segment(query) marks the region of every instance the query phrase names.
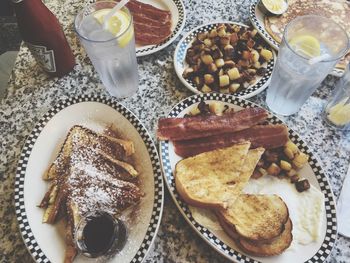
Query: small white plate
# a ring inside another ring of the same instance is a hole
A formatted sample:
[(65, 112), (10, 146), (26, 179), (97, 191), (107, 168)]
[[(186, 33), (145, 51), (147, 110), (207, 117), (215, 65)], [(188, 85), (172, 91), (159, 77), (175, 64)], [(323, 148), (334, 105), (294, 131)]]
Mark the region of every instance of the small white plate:
[(178, 37), (182, 30), (185, 24), (186, 18), (185, 12), (185, 8), (182, 0), (141, 0), (141, 2), (147, 3), (164, 10), (168, 10), (171, 12), (172, 22), (171, 31), (172, 31), (171, 35), (162, 42), (156, 45), (136, 46), (136, 56), (139, 57), (149, 55), (154, 53), (163, 49), (169, 45)]
[[(309, 155), (309, 159), (308, 164), (299, 171), (300, 176), (309, 180), (310, 184), (322, 192), (325, 198), (324, 207), (324, 212), (319, 241), (305, 245), (301, 245), (297, 244), (284, 252), (280, 255), (267, 257), (253, 257), (241, 251), (230, 237), (222, 230), (211, 230), (200, 224), (194, 219), (188, 205), (181, 199), (176, 189), (175, 184), (174, 171), (176, 163), (183, 158), (175, 154), (172, 142), (168, 141), (161, 141), (159, 145), (160, 156), (166, 184), (175, 203), (181, 213), (189, 224), (201, 238), (203, 238), (210, 246), (230, 260), (237, 262), (248, 263), (255, 263), (259, 262), (270, 263), (289, 263), (302, 262), (317, 263), (324, 262), (330, 254), (333, 247), (334, 247), (337, 235), (337, 220), (335, 203), (333, 194), (327, 178), (318, 162), (301, 138), (293, 130), (289, 129), (289, 139), (296, 144), (301, 151)], [(215, 101), (236, 109), (255, 107), (259, 106), (246, 100), (225, 94), (212, 93), (191, 96), (175, 105), (167, 117), (182, 117), (188, 113), (202, 101), (209, 102)], [(274, 124), (282, 124), (283, 122), (271, 113), (267, 121)]]
[[(257, 30), (260, 35), (264, 38), (267, 43), (277, 51), (278, 51), (279, 47), (280, 44), (271, 36), (265, 28), (265, 21), (264, 23), (265, 14), (260, 11), (258, 7), (258, 4), (260, 0), (253, 0), (249, 8), (249, 17), (252, 24)], [(337, 77), (341, 77), (344, 73), (343, 69), (334, 68), (330, 74)]]
[[(164, 197), (162, 175), (157, 151), (149, 133), (133, 113), (114, 100), (103, 97), (82, 96), (61, 101), (50, 110), (37, 124), (29, 136), (22, 150), (17, 171), (15, 185), (15, 204), (18, 223), (25, 244), (36, 262), (63, 262), (66, 248), (65, 241), (64, 225), (62, 221), (58, 222), (54, 225), (42, 223), (44, 209), (37, 207), (48, 188), (48, 183), (43, 180), (42, 176), (49, 165), (56, 157), (69, 129), (76, 124), (80, 124), (98, 132), (109, 125), (114, 124), (122, 136), (133, 141), (135, 146), (135, 167), (140, 173), (140, 188), (145, 194), (138, 207), (137, 214), (134, 219), (132, 227), (127, 228), (129, 232), (127, 242), (123, 250), (113, 258), (111, 262), (142, 262), (151, 246), (158, 230), (161, 219)], [(79, 255), (73, 262), (84, 262), (88, 259)]]
[[(237, 25), (245, 27), (249, 26), (239, 23), (226, 21), (222, 22), (218, 21), (219, 22), (211, 22), (207, 24), (199, 26), (192, 30), (180, 40), (176, 48), (174, 55), (174, 67), (177, 75), (183, 84), (190, 90), (195, 93), (199, 94), (203, 93), (199, 90), (198, 90), (194, 83), (183, 77), (182, 75), (185, 69), (188, 65), (186, 61), (185, 61), (187, 49), (190, 47), (193, 41), (198, 33), (208, 31), (216, 27), (220, 24), (226, 24)], [(276, 58), (275, 52), (271, 49), (273, 53), (273, 59), (268, 62), (266, 68), (267, 70), (264, 76), (258, 77), (257, 78), (256, 82), (245, 89), (238, 92), (233, 93), (233, 95), (243, 98), (249, 98), (256, 95), (264, 90), (268, 86)]]

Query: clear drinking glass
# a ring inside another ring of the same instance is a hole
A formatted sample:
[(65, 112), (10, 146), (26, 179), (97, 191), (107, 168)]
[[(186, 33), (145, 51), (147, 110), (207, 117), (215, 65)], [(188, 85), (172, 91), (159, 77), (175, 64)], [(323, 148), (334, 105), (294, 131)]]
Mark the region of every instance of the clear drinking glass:
[(324, 112), (324, 116), (327, 123), (336, 128), (341, 129), (350, 129), (350, 65), (348, 65), (346, 71), (344, 75), (337, 83), (334, 91), (325, 108)]
[[(266, 102), (269, 108), (275, 113), (287, 116), (296, 113), (299, 109), (334, 67), (339, 59), (345, 54), (349, 46), (349, 39), (345, 30), (332, 20), (320, 16), (310, 15), (297, 17), (287, 25), (285, 29), (282, 42), (279, 48), (279, 52), (275, 67), (273, 71), (271, 81), (267, 93)], [(310, 59), (325, 55), (325, 60), (314, 63), (310, 63)]]
[[(117, 3), (113, 1), (99, 1), (84, 8), (75, 18), (75, 28), (80, 40), (107, 90), (111, 95), (120, 98), (124, 98), (130, 96), (136, 92), (138, 88), (138, 75), (136, 55), (134, 31), (132, 16), (128, 9), (124, 6), (121, 10), (127, 15), (128, 20), (123, 20), (127, 25), (122, 27), (121, 31), (115, 35), (111, 33), (109, 29), (104, 29), (102, 23), (97, 18), (102, 12), (107, 13), (107, 9), (112, 9)], [(118, 18), (117, 21), (110, 21), (118, 23)]]

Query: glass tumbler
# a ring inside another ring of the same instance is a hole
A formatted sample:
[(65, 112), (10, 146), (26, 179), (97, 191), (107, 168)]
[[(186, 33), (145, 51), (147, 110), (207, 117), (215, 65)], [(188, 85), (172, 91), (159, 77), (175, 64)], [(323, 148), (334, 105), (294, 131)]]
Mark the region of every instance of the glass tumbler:
[(123, 13), (122, 20), (116, 18), (111, 20), (107, 25), (113, 27), (112, 29), (120, 27), (120, 31), (112, 35), (113, 30), (108, 30), (108, 28), (104, 28), (102, 13), (107, 14), (109, 10), (113, 8), (117, 2), (111, 1), (99, 1), (84, 8), (75, 18), (75, 29), (89, 57), (99, 76), (110, 95), (120, 98), (128, 97), (134, 94), (138, 88), (138, 73), (136, 55), (135, 40), (132, 15), (125, 6), (121, 10)]
[(346, 129), (346, 130), (350, 129), (350, 64), (349, 64), (344, 75), (337, 83), (334, 91), (331, 97), (326, 105), (324, 112), (324, 116), (327, 123), (336, 128), (341, 129)]
[[(349, 46), (349, 39), (345, 30), (332, 20), (319, 16), (311, 15), (301, 16), (291, 21), (285, 28), (282, 42), (280, 46), (276, 63), (272, 75), (270, 84), (267, 91), (266, 103), (271, 110), (278, 114), (287, 116), (296, 113), (327, 75), (334, 67), (339, 59), (344, 56)], [(325, 57), (320, 62), (316, 59), (321, 57)]]

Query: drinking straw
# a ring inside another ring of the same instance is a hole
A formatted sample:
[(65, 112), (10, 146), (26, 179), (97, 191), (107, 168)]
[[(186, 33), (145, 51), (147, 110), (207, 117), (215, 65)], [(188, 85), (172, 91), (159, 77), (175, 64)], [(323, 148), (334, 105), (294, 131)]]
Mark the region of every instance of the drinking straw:
[(112, 8), (110, 12), (104, 17), (103, 22), (103, 28), (106, 29), (108, 28), (108, 25), (107, 24), (109, 19), (119, 10), (129, 2), (131, 0), (121, 0), (116, 6)]

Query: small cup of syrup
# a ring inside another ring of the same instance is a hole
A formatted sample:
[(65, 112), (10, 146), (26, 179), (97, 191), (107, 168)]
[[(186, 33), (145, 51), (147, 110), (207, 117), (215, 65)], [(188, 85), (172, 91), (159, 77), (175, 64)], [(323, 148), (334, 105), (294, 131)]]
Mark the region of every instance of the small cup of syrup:
[(121, 220), (115, 218), (108, 213), (102, 211), (99, 211), (88, 214), (81, 219), (77, 226), (75, 238), (76, 243), (77, 247), (83, 255), (92, 258), (107, 258), (113, 255), (119, 251), (124, 247), (126, 240), (127, 236), (127, 232), (126, 228), (124, 224)]

